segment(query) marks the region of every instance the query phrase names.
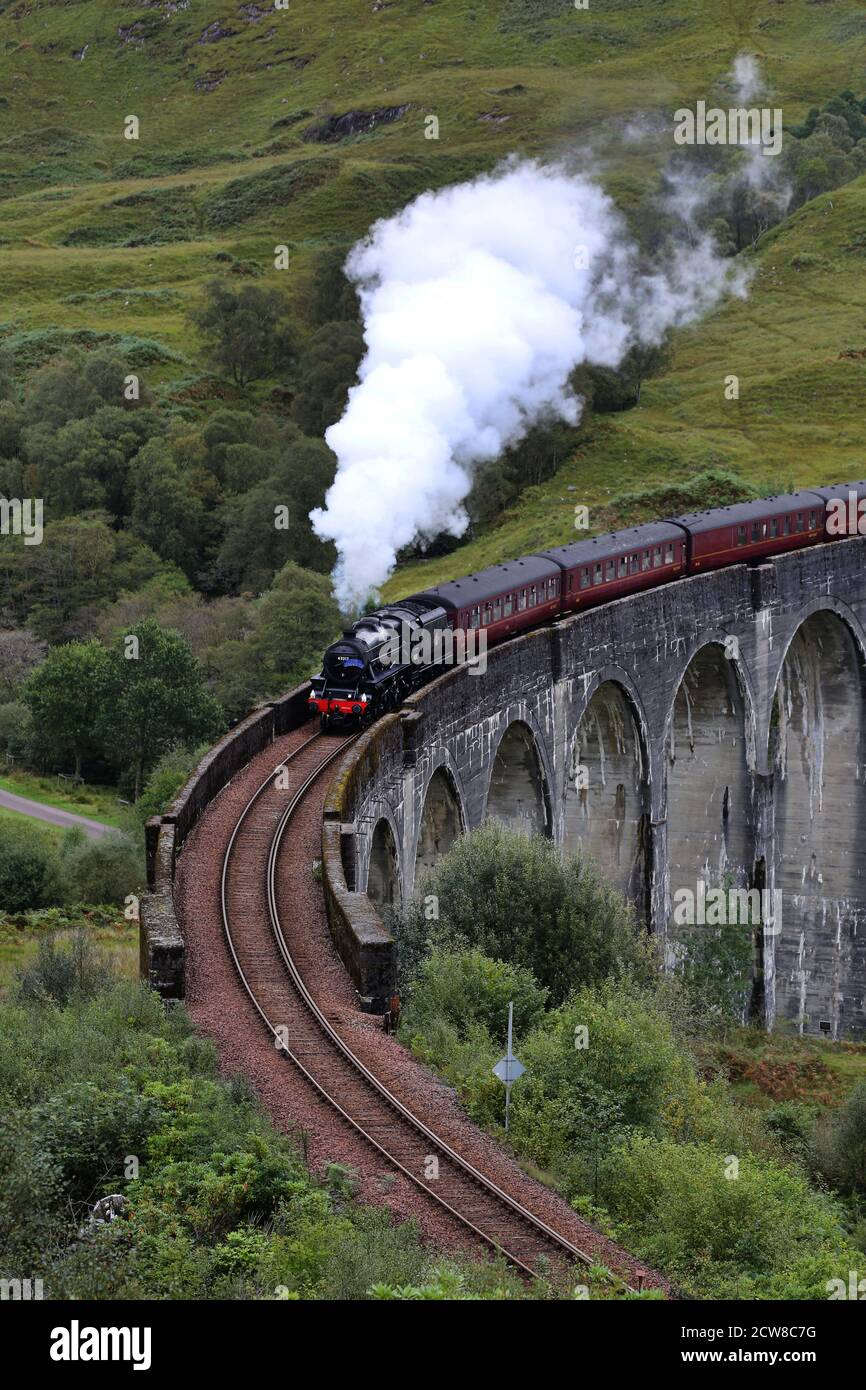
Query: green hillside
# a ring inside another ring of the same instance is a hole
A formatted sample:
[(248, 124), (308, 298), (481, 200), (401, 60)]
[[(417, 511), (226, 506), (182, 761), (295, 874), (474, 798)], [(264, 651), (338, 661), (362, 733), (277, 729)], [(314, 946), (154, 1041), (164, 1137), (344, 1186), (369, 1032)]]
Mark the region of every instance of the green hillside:
[[(643, 386), (640, 404), (632, 410), (595, 419), (591, 440), (545, 484), (527, 491), (486, 535), (461, 547), (457, 554), (408, 566), (391, 580), (385, 594), (392, 597), (522, 553), (575, 538), (574, 505), (588, 504), (593, 532), (635, 518), (602, 510), (613, 498), (664, 483), (686, 487), (696, 475), (723, 468), (760, 491), (862, 477), (866, 463), (866, 426), (862, 413), (866, 374), (866, 177), (811, 202), (763, 238), (753, 257), (754, 275), (747, 300), (733, 300), (677, 338), (670, 370)], [(725, 398), (725, 380), (731, 373), (739, 377), (739, 400)], [(647, 517), (666, 510), (648, 503)]]
[[(576, 154), (592, 163), (626, 212), (634, 212), (671, 150), (670, 115), (679, 105), (724, 89), (724, 77), (738, 51), (755, 54), (788, 126), (857, 78), (866, 45), (866, 11), (853, 0), (725, 0), (595, 0), (585, 12), (562, 0), (296, 0), (287, 7), (213, 0), (149, 0), (142, 4), (0, 2), (4, 82), (0, 88), (0, 344), (27, 370), (72, 343), (112, 345), (165, 404), (233, 402), (238, 391), (203, 371), (198, 343), (186, 317), (204, 282), (218, 274), (288, 290), (303, 321), (313, 255), (324, 247), (348, 247), (377, 216), (391, 213), (422, 189), (465, 178), (514, 151), (547, 159)], [(490, 531), (457, 555), (415, 566), (392, 582), (392, 592), (571, 535), (573, 506), (719, 466), (745, 475), (755, 485), (859, 474), (863, 432), (857, 407), (864, 379), (863, 263), (866, 223), (863, 179), (808, 204), (758, 244), (751, 295), (678, 336), (667, 374), (645, 385), (639, 408), (596, 421), (591, 436), (551, 483), (530, 492)], [(740, 377), (740, 400), (725, 401), (722, 383), (731, 372)], [(290, 248), (289, 272), (273, 270), (274, 247)], [(139, 118), (139, 139), (123, 138), (128, 116)], [(439, 119), (439, 140), (425, 139), (425, 119)], [(623, 137), (636, 120), (645, 130), (640, 142)], [(274, 381), (255, 387), (252, 398), (266, 399)]]

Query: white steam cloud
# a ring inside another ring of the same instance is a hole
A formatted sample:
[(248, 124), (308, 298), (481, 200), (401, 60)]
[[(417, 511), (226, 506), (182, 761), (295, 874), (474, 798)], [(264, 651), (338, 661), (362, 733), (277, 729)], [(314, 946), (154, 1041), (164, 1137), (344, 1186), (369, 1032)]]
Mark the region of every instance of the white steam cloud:
[(731, 71), (728, 75), (729, 81), (733, 87), (736, 99), (742, 103), (747, 103), (763, 92), (765, 88), (758, 61), (752, 54), (740, 53), (735, 58)]
[(419, 197), (395, 217), (378, 222), (350, 255), (345, 269), (360, 291), (367, 350), (343, 417), (325, 433), (339, 467), (324, 507), (310, 513), (317, 535), (335, 541), (339, 558), (333, 582), (345, 610), (360, 606), (391, 573), (400, 548), (444, 531), (460, 536), (468, 523), (462, 504), (471, 487), (473, 466), (496, 457), (545, 414), (577, 423), (583, 404), (568, 387), (569, 374), (582, 362), (615, 367), (634, 343), (658, 343), (669, 328), (695, 319), (728, 292), (744, 293), (742, 276), (717, 254), (710, 236), (669, 251), (663, 264), (646, 269), (613, 202), (596, 183), (558, 168), (511, 161), (495, 174)]

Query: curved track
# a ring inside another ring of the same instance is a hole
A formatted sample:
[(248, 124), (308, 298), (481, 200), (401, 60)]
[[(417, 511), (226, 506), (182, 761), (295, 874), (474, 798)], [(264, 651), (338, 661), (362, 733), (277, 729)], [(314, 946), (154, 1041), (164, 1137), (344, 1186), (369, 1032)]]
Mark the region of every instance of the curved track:
[[(499, 1252), (526, 1275), (535, 1275), (540, 1256), (591, 1264), (591, 1257), (528, 1209), (469, 1162), (411, 1112), (353, 1052), (314, 1001), (289, 950), (281, 921), (276, 882), (281, 848), (295, 812), (305, 796), (353, 739), (332, 740), (315, 733), (298, 747), (259, 786), (237, 818), (223, 856), (220, 897), (224, 935), (241, 982), (280, 1054), (368, 1145), (479, 1240)], [(300, 755), (313, 748), (312, 767)]]

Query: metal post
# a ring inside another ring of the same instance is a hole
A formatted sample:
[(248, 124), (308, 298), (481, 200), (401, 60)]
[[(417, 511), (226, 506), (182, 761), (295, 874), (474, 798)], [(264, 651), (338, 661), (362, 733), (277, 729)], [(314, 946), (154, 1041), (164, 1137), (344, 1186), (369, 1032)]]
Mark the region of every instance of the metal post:
[[(508, 1025), (507, 1048), (507, 1055), (510, 1068), (510, 1063), (512, 1056), (513, 1018), (513, 1001), (508, 1004)], [(509, 1118), (510, 1100), (511, 1082), (510, 1075), (506, 1085), (505, 1129), (506, 1133), (509, 1131)]]

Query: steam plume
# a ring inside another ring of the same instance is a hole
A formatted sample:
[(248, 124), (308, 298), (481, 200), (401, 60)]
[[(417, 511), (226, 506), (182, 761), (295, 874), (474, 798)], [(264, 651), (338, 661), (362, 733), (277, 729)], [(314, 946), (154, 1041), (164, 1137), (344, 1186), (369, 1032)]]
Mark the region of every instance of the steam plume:
[(339, 556), (334, 582), (344, 610), (360, 605), (390, 574), (400, 547), (445, 531), (460, 536), (467, 522), (463, 506), (475, 464), (495, 458), (545, 414), (577, 423), (583, 403), (568, 387), (569, 374), (582, 362), (615, 367), (635, 342), (658, 343), (669, 328), (693, 320), (730, 291), (744, 293), (738, 273), (716, 254), (711, 237), (671, 251), (664, 264), (643, 268), (625, 225), (609, 197), (591, 179), (534, 163), (512, 161), (490, 176), (420, 196), (395, 217), (378, 222), (350, 254), (346, 271), (360, 291), (367, 350), (343, 417), (325, 433), (339, 469), (324, 506), (311, 514), (317, 535), (335, 540)]

